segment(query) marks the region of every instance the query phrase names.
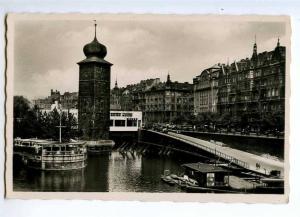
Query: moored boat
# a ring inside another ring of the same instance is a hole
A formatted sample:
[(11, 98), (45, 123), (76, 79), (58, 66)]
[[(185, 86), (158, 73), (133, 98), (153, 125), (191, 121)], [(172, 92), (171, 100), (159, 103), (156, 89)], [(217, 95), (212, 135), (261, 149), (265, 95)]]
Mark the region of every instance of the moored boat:
[(87, 164), (87, 151), (86, 147), (85, 142), (76, 141), (70, 142), (65, 142), (61, 143), (56, 141), (33, 139), (26, 139), (16, 138), (14, 141), (14, 154), (21, 157), (22, 161), (27, 167), (35, 169), (46, 170), (68, 170), (84, 168)]
[(229, 188), (218, 188), (208, 187), (192, 186), (186, 186), (185, 190), (190, 193), (240, 193), (240, 191), (231, 189)]
[(161, 178), (161, 180), (170, 185), (175, 185), (176, 183), (177, 182), (173, 180), (170, 176), (166, 176), (162, 175)]
[(178, 182), (176, 180), (172, 178), (169, 170), (165, 170), (163, 175), (161, 175), (161, 180), (170, 185), (174, 185)]
[(86, 146), (87, 144), (87, 148), (88, 154), (97, 154), (110, 153), (112, 150), (115, 144), (114, 141), (110, 140), (99, 140), (95, 141), (87, 141)]

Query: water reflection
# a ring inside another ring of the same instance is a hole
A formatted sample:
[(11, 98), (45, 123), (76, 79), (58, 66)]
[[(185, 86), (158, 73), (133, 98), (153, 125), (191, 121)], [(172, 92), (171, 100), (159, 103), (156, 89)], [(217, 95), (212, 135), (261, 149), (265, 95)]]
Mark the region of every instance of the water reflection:
[(83, 191), (85, 187), (85, 173), (84, 169), (75, 170), (67, 171), (44, 171), (29, 169), (19, 164), (17, 169), (14, 169), (13, 179), (14, 181), (14, 191), (42, 191), (46, 192), (61, 191)]
[(164, 156), (145, 156), (139, 155), (135, 152), (120, 153), (118, 152), (112, 152), (111, 154), (103, 155), (89, 156), (87, 167), (84, 169), (68, 171), (42, 171), (29, 169), (18, 163), (14, 164), (14, 174), (13, 178), (15, 191), (46, 191), (93, 192), (177, 192), (181, 190), (176, 187), (168, 185), (160, 181), (160, 177), (164, 170), (168, 169), (179, 175), (182, 171), (181, 165), (183, 162)]
[(107, 192), (109, 189), (109, 184), (108, 180), (109, 172), (109, 165), (110, 157), (109, 153), (104, 155), (90, 155), (88, 158), (88, 164), (86, 168), (85, 169), (86, 173), (85, 174), (85, 178), (86, 182), (85, 187), (83, 191), (92, 192)]

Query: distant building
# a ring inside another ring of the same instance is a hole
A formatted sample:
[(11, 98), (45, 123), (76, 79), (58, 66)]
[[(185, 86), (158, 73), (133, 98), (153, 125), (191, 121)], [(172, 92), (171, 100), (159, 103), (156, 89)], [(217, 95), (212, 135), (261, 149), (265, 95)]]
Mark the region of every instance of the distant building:
[(200, 75), (193, 79), (194, 97), (194, 113), (196, 114), (200, 113), (209, 112), (216, 113), (217, 111), (218, 93), (218, 81), (222, 68), (220, 64), (217, 64), (210, 68), (204, 70)]
[(155, 79), (151, 79), (143, 80), (136, 84), (127, 85), (126, 87), (118, 87), (117, 80), (115, 83), (115, 87), (111, 90), (111, 94), (110, 109), (113, 110), (137, 111), (144, 111), (145, 109), (145, 91), (150, 89), (152, 87), (160, 83), (160, 79), (158, 78), (153, 78)]
[(58, 112), (62, 112), (68, 115), (68, 114), (72, 114), (73, 116), (76, 120), (77, 122), (78, 118), (78, 109), (76, 108), (67, 108), (62, 106), (59, 102), (60, 101), (55, 101), (52, 105), (51, 103), (50, 109), (40, 109), (40, 110), (43, 114), (44, 112), (49, 113), (55, 110), (55, 108)]
[[(111, 110), (110, 113), (110, 132), (115, 131), (126, 131), (130, 132), (132, 131), (136, 131), (142, 127), (142, 111), (127, 111)], [(78, 109), (75, 108), (71, 109), (62, 108), (62, 105), (57, 101), (55, 101), (55, 103), (51, 105), (51, 109), (45, 109), (39, 110), (43, 113), (46, 112), (46, 113), (50, 113), (56, 109), (58, 112), (62, 112), (66, 114), (66, 115), (71, 114), (72, 114), (76, 121), (77, 123), (78, 121)]]
[(277, 45), (274, 50), (267, 52), (257, 53), (257, 43), (254, 44), (252, 57), (228, 64), (219, 64), (210, 68), (203, 70), (200, 75), (195, 78), (193, 83), (194, 87), (194, 113), (197, 114), (204, 112), (216, 112), (220, 114), (228, 113), (232, 116), (240, 116), (243, 114), (263, 115), (269, 112), (282, 112), (284, 115), (285, 91), (285, 47), (281, 46), (278, 38)]
[(145, 123), (158, 122), (171, 122), (171, 121), (184, 116), (190, 116), (193, 111), (193, 88), (192, 84), (186, 83), (172, 82), (170, 79), (170, 75), (168, 75), (167, 82), (161, 82), (159, 78), (143, 80), (136, 84), (128, 85), (124, 88), (119, 88), (116, 81), (115, 86), (111, 91), (111, 110), (134, 111), (143, 111), (143, 120)]
[(38, 106), (40, 109), (47, 110), (51, 110), (51, 105), (55, 103), (57, 100), (61, 105), (63, 110), (64, 109), (73, 109), (77, 108), (78, 94), (77, 92), (65, 92), (65, 93), (61, 95), (59, 91), (55, 90), (54, 92), (51, 88), (50, 96), (43, 98), (33, 100), (33, 104), (34, 106)]
[(191, 115), (193, 111), (193, 85), (186, 82), (187, 83), (172, 82), (170, 79), (170, 75), (167, 76), (167, 81), (163, 83), (161, 82), (149, 89), (144, 92), (145, 96), (145, 109), (143, 110), (144, 114), (143, 113), (145, 123), (170, 122), (174, 121), (178, 118), (187, 117)]
[(254, 45), (252, 59), (246, 59), (233, 63), (230, 65), (224, 66), (224, 70), (219, 79), (218, 111), (219, 113), (228, 112), (233, 115), (236, 116), (246, 112), (263, 114), (269, 112), (280, 112), (284, 113), (285, 93), (285, 47), (280, 46), (279, 39), (277, 45), (273, 51), (265, 52), (257, 54), (257, 47), (256, 42)]
[(110, 109), (113, 110), (121, 110), (121, 104), (122, 88), (119, 88), (116, 80), (115, 85), (115, 86), (110, 92)]

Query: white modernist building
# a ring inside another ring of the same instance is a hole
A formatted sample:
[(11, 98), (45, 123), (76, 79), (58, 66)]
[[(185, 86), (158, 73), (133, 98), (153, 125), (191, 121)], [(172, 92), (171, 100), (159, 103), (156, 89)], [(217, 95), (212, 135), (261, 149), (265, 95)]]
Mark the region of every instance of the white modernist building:
[[(127, 131), (131, 132), (136, 131), (142, 127), (142, 112), (140, 111), (110, 111), (110, 132), (115, 131), (113, 132), (122, 131)], [(78, 109), (65, 109), (61, 108), (61, 105), (60, 105), (57, 100), (55, 103), (51, 105), (51, 109), (50, 110), (44, 109), (41, 111), (48, 113), (56, 109), (60, 111), (68, 113), (72, 113), (76, 119), (77, 122), (78, 118)]]
[(138, 131), (142, 126), (142, 112), (140, 111), (110, 111), (110, 130), (111, 132), (122, 131)]

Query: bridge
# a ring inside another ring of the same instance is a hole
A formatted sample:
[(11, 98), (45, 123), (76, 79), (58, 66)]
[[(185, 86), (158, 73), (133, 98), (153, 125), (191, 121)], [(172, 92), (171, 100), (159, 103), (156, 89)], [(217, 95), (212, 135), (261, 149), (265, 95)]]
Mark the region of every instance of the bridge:
[[(143, 130), (144, 134), (151, 133), (146, 138), (142, 136), (141, 142), (146, 141), (149, 145), (149, 140), (155, 143), (160, 143), (171, 149), (187, 151), (201, 151), (206, 153), (210, 155), (210, 156), (214, 156), (236, 165), (249, 171), (257, 173), (266, 175), (270, 175), (274, 172), (279, 172), (281, 177), (285, 176), (284, 175), (284, 162), (270, 158), (265, 157), (257, 155), (243, 151), (231, 148), (226, 146), (222, 143), (214, 141), (207, 141), (196, 138), (189, 136), (176, 133), (172, 132), (164, 133), (159, 132), (150, 130)], [(159, 136), (160, 140), (154, 138)]]

